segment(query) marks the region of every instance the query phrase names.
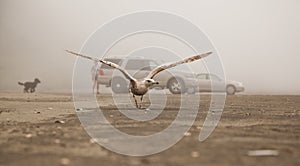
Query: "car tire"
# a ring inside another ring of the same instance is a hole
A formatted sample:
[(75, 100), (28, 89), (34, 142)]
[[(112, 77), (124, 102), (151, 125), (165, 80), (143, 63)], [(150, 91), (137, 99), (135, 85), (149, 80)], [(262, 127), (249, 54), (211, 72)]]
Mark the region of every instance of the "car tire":
[(229, 85), (226, 87), (226, 91), (227, 95), (234, 95), (236, 91), (236, 89), (233, 85)]
[(168, 81), (168, 87), (169, 91), (173, 94), (178, 94), (185, 93), (185, 89), (184, 82), (180, 79), (172, 78), (172, 79)]
[(128, 89), (126, 80), (125, 80), (122, 78), (113, 78), (111, 82), (111, 87), (113, 92), (116, 93), (124, 93), (128, 92)]

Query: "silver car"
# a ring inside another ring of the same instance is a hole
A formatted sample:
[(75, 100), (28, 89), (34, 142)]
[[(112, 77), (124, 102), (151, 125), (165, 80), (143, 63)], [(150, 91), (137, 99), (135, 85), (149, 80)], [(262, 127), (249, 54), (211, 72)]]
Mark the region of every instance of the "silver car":
[[(243, 92), (245, 89), (242, 83), (240, 82), (228, 80), (226, 80), (226, 82), (216, 75), (207, 73), (199, 73), (201, 74), (197, 74), (196, 77), (198, 80), (198, 91), (203, 92), (218, 92), (225, 91), (226, 89), (226, 93), (229, 95), (233, 95), (237, 92)], [(214, 89), (212, 90), (211, 84), (212, 85), (214, 85)], [(225, 82), (225, 86), (224, 88), (224, 84)]]
[[(197, 80), (194, 74), (186, 72), (173, 70), (167, 70), (161, 72), (154, 77), (155, 80), (159, 82), (159, 84), (152, 87), (154, 88), (169, 89), (170, 93), (177, 94), (184, 93), (190, 91), (189, 89), (195, 89), (197, 86)], [(150, 59), (138, 58), (131, 58), (127, 59), (117, 58), (109, 58), (104, 60), (113, 62), (120, 65), (121, 67), (125, 68), (127, 72), (137, 79), (142, 78), (148, 75), (148, 73), (160, 64), (155, 61)], [(119, 71), (113, 68), (106, 65), (102, 64), (100, 68), (98, 79), (99, 83), (108, 86), (106, 87), (111, 87), (114, 93), (124, 93), (128, 92), (129, 81), (124, 78), (123, 74)]]

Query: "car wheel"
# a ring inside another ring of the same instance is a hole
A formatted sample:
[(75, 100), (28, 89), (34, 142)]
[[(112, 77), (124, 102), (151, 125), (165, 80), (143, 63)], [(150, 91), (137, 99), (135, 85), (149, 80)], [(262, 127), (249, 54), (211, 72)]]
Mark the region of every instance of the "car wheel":
[(173, 78), (173, 79), (170, 80), (168, 84), (168, 88), (171, 93), (174, 94), (180, 94), (185, 92), (185, 88), (184, 84), (182, 80)]
[(231, 85), (229, 85), (228, 87), (227, 85), (226, 91), (228, 95), (234, 95), (236, 91), (235, 87)]
[(111, 87), (113, 92), (116, 93), (124, 93), (128, 92), (127, 84), (126, 80), (125, 80), (122, 78), (114, 78), (111, 82)]

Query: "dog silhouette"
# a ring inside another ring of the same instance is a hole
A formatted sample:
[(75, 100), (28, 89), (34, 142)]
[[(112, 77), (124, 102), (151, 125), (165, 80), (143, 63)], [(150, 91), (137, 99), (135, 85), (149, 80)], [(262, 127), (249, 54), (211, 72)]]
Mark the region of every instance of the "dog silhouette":
[(42, 83), (41, 82), (38, 78), (35, 78), (33, 82), (26, 82), (24, 83), (18, 82), (19, 85), (23, 85), (24, 87), (24, 88), (23, 92), (26, 93), (30, 93), (28, 92), (32, 93), (35, 92), (35, 89), (38, 83)]

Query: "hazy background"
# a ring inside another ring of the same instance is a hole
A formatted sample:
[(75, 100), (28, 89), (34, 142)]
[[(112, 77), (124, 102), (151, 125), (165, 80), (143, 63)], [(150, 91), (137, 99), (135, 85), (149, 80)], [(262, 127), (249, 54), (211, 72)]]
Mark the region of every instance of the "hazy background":
[(14, 0), (0, 0), (0, 74), (1, 78), (0, 90), (17, 91), (22, 91), (22, 88), (17, 85), (17, 81), (33, 80), (34, 76), (40, 78), (43, 82), (38, 86), (38, 91), (44, 91), (67, 92), (71, 90), (72, 82), (72, 72), (75, 58), (66, 54), (63, 49), (79, 50), (88, 36), (102, 24), (117, 16), (136, 11), (147, 10), (161, 10), (184, 16), (205, 31), (218, 49), (223, 62), (227, 78), (243, 82), (246, 88), (246, 93), (255, 94), (300, 94), (300, 79), (299, 75), (300, 55), (300, 0), (267, 0), (263, 1), (257, 0), (242, 1), (238, 0), (212, 0), (202, 1), (198, 0), (177, 2), (173, 0), (129, 1), (120, 0), (100, 1), (50, 0), (28, 0), (24, 1)]

